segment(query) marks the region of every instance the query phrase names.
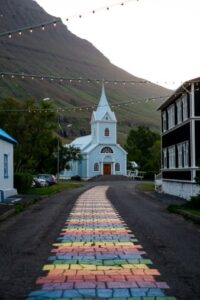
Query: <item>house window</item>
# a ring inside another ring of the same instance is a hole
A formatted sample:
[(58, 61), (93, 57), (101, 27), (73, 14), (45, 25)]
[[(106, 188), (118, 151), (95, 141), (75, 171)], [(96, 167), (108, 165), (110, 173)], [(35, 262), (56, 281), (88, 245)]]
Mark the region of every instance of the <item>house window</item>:
[(97, 172), (99, 171), (99, 164), (98, 163), (94, 163), (94, 171)]
[(187, 94), (186, 94), (182, 97), (183, 109), (183, 121), (187, 120), (188, 118), (188, 107)]
[(167, 168), (167, 149), (163, 149), (163, 168)]
[(115, 171), (118, 172), (120, 171), (120, 163), (116, 163), (115, 166)]
[(183, 143), (183, 165), (184, 167), (188, 167), (189, 165), (189, 142), (187, 141)]
[(104, 147), (103, 149), (102, 147), (101, 153), (113, 153), (113, 150), (109, 147)]
[(6, 154), (4, 154), (4, 178), (8, 178), (8, 155)]
[(177, 145), (178, 153), (178, 167), (181, 168), (183, 167), (183, 147), (182, 143)]
[(168, 124), (170, 130), (173, 126), (174, 128), (175, 122), (175, 109), (174, 104), (172, 105), (168, 108)]
[(104, 136), (109, 136), (110, 135), (109, 128), (105, 128), (104, 132)]
[(177, 124), (180, 124), (182, 121), (182, 102), (180, 98), (176, 103), (177, 109)]
[(163, 127), (163, 131), (164, 133), (167, 129), (167, 118), (166, 111), (164, 111), (162, 117)]
[(168, 148), (169, 158), (169, 168), (175, 168), (175, 146), (170, 147)]

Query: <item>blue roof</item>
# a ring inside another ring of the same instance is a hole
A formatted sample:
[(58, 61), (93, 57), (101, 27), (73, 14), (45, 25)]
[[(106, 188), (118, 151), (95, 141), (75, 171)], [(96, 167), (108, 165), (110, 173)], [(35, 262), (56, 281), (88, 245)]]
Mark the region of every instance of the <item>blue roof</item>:
[(18, 142), (7, 133), (2, 129), (0, 127), (0, 139), (5, 140), (8, 142), (12, 143), (16, 143)]
[(92, 140), (92, 136), (90, 135), (86, 135), (88, 136), (84, 136), (77, 138), (73, 141), (72, 141), (70, 145), (76, 147), (81, 149), (79, 150), (82, 150), (91, 143)]

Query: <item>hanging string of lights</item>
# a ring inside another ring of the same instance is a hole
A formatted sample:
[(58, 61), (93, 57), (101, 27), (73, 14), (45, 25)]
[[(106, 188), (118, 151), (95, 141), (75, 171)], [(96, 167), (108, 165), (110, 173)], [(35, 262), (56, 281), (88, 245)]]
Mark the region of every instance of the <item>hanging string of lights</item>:
[(0, 72), (0, 78), (4, 79), (13, 79), (17, 78), (24, 79), (28, 79), (35, 80), (33, 79), (42, 80), (47, 80), (51, 82), (56, 82), (63, 83), (61, 82), (74, 83), (80, 83), (84, 82), (89, 83), (95, 83), (99, 84), (99, 83), (103, 82), (106, 84), (110, 83), (115, 85), (120, 84), (126, 85), (127, 84), (133, 84), (131, 85), (140, 84), (153, 84), (153, 83), (147, 80), (113, 80), (101, 79), (81, 78), (83, 77), (76, 78), (70, 77), (72, 78), (59, 76), (49, 75), (40, 75), (30, 74), (20, 73), (4, 72)]
[[(183, 81), (157, 81), (153, 82), (146, 80), (118, 80), (102, 79), (86, 78), (78, 77), (80, 78), (68, 77), (51, 75), (47, 75), (41, 74), (43, 75), (29, 74), (22, 73), (4, 72), (0, 72), (0, 79), (15, 79), (19, 78), (23, 80), (26, 79), (36, 80), (40, 80), (42, 81), (46, 80), (53, 83), (53, 82), (62, 84), (63, 83), (67, 83), (71, 84), (76, 83), (94, 83), (98, 84), (104, 82), (104, 84), (110, 84), (119, 85), (117, 84), (125, 85), (129, 85), (127, 84), (134, 85), (138, 84), (142, 85), (144, 84), (153, 85), (162, 85), (167, 84), (172, 86), (173, 85), (181, 85), (185, 82)], [(195, 85), (200, 85), (200, 83), (196, 81)], [(194, 81), (192, 80), (191, 80), (192, 83)], [(190, 83), (190, 81), (186, 82)]]
[(39, 29), (39, 28), (43, 31), (45, 31), (45, 27), (52, 26), (52, 24), (55, 28), (57, 24), (62, 22), (63, 21), (60, 18), (54, 19), (48, 22), (43, 22), (45, 23), (38, 24), (31, 26), (24, 27), (13, 30), (8, 31), (0, 33), (0, 37), (8, 36), (6, 37), (10, 38), (14, 37), (12, 36), (16, 34), (19, 36), (22, 36), (22, 33), (25, 32), (30, 31), (28, 32), (33, 33), (35, 29)]
[[(105, 105), (100, 106), (96, 105), (93, 105), (89, 106), (81, 106), (70, 108), (34, 108), (14, 109), (0, 109), (0, 113), (3, 112), (20, 112), (35, 113), (40, 112), (38, 113), (45, 112), (57, 112), (57, 113), (61, 112), (72, 111), (76, 111), (93, 110), (97, 108), (97, 106), (100, 107), (105, 107)], [(130, 104), (147, 103), (153, 101), (165, 99), (169, 97), (171, 95), (165, 95), (167, 96), (154, 97), (142, 98), (132, 99), (128, 101), (109, 105), (113, 108), (118, 107), (132, 105)]]
[(76, 14), (66, 18), (63, 19), (68, 22), (69, 21), (74, 18), (81, 18), (85, 16), (85, 15), (89, 15), (97, 13), (101, 11), (111, 11), (109, 10), (115, 7), (119, 6), (123, 7), (126, 4), (130, 2), (136, 1), (137, 2), (140, 0), (124, 0), (124, 1), (112, 4), (108, 5), (110, 6), (105, 6), (90, 10), (84, 12), (79, 14)]
[[(56, 27), (58, 23), (62, 23), (62, 20), (59, 18), (58, 18), (51, 20), (51, 21), (33, 25), (31, 26), (24, 27), (11, 30), (4, 32), (0, 32), (0, 37), (7, 37), (11, 39), (13, 36), (17, 35), (21, 37), (23, 32), (28, 32), (33, 33), (35, 29), (40, 29), (44, 32), (45, 32), (45, 28), (54, 25), (52, 26)], [(63, 20), (68, 22), (69, 21), (72, 19), (77, 18), (81, 18), (89, 14), (94, 14), (101, 11), (110, 11), (113, 7), (120, 6), (122, 7), (129, 2), (136, 1), (140, 1), (138, 0), (124, 0), (124, 1), (112, 4), (111, 5), (98, 8), (90, 10), (91, 11), (85, 11), (85, 12), (74, 15), (64, 18), (63, 19)]]

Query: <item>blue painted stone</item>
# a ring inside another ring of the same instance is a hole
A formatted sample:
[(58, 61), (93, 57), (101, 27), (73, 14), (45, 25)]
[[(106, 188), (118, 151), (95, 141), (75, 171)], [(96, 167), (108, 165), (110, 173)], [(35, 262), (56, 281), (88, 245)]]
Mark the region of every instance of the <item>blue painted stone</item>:
[(161, 289), (152, 288), (150, 289), (149, 290), (147, 294), (149, 296), (165, 296), (165, 295), (162, 291)]
[(37, 300), (38, 300), (38, 297), (42, 297), (43, 300), (43, 296), (45, 300), (45, 297), (48, 298), (58, 298), (62, 296), (62, 292), (61, 290), (51, 291), (41, 290), (37, 290), (32, 292), (29, 294), (29, 298), (30, 296), (33, 297), (31, 296), (37, 297)]
[(146, 288), (131, 288), (130, 291), (131, 291), (131, 295), (134, 296), (141, 296), (139, 297), (146, 296), (147, 295), (148, 289)]
[(82, 296), (79, 294), (77, 290), (65, 290), (63, 294), (63, 297), (73, 298)]
[(129, 289), (125, 289), (121, 288), (122, 289), (113, 289), (113, 297), (130, 297)]
[(107, 297), (112, 297), (112, 289), (97, 289), (97, 297), (102, 297), (100, 298), (104, 297), (109, 298)]
[(85, 295), (87, 297), (96, 297), (96, 290), (94, 289), (78, 289), (79, 295), (83, 295), (85, 299)]

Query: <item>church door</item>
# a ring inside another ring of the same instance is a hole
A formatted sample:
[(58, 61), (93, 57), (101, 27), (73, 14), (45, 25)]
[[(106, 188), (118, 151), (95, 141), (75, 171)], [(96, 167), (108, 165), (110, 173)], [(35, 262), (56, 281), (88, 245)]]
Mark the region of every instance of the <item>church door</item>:
[(104, 164), (103, 167), (104, 175), (111, 175), (111, 164)]

